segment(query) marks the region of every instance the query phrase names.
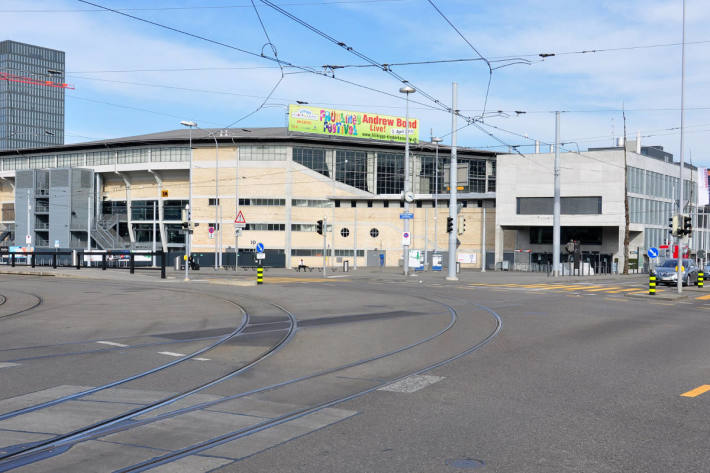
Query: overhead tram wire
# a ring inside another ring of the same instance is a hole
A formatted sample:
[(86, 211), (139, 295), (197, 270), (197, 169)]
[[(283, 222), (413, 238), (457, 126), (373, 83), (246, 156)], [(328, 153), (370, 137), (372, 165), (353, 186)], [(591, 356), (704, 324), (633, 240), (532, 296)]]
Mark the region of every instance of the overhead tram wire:
[[(86, 0), (77, 0), (80, 2), (139, 21), (162, 28), (200, 40), (241, 52), (248, 55), (269, 60), (278, 64), (296, 68), (317, 75), (327, 77), (368, 90), (402, 100), (405, 100), (398, 95), (377, 89), (368, 86), (344, 79), (305, 67), (296, 65), (280, 59), (267, 56), (243, 49), (236, 46), (182, 30), (153, 21), (142, 18)], [(475, 120), (475, 118), (466, 116), (446, 105), (403, 77), (393, 71), (390, 67), (383, 65), (330, 36), (304, 21), (296, 17), (268, 0), (259, 0), (263, 3), (295, 21), (364, 60), (380, 68), (402, 83), (408, 84), (416, 89), (423, 96), (437, 105), (435, 106), (414, 100), (410, 100), (410, 102), (449, 113), (454, 113), (467, 121)], [(515, 150), (522, 155), (518, 149)]]
[(485, 115), (493, 74), (493, 70), (490, 61), (483, 56), (478, 50), (461, 32), (441, 10), (436, 5), (433, 0), (427, 0), (428, 2), (439, 14), (469, 46), (487, 65), (489, 72), (488, 82), (484, 99), (483, 110), (481, 118)]
[(256, 109), (246, 114), (224, 127), (226, 129), (231, 127), (262, 110), (273, 94), (285, 78), (284, 67), (278, 59), (278, 54), (275, 46), (271, 40), (267, 30), (265, 26), (254, 1), (255, 0), (250, 0), (252, 6), (261, 26), (267, 40), (267, 43), (262, 48), (262, 57), (263, 55), (263, 49), (268, 45), (273, 53), (273, 57), (276, 59), (280, 69), (280, 76), (265, 98)]
[[(296, 65), (286, 61), (246, 50), (230, 44), (215, 40), (166, 25), (132, 15), (85, 0), (77, 0), (80, 2), (88, 4), (132, 19), (150, 24), (157, 27), (162, 28), (197, 39), (238, 51), (248, 55), (271, 61), (281, 65), (294, 68), (323, 77), (328, 78), (367, 90), (401, 100), (406, 100), (398, 95), (345, 79), (339, 78), (329, 74), (304, 66)], [(410, 102), (435, 110), (441, 109), (430, 104), (410, 99)], [(444, 106), (438, 100), (434, 100), (438, 103)]]
[[(307, 22), (299, 18), (275, 4), (269, 0), (260, 0), (260, 1), (293, 21), (298, 23), (330, 42), (342, 48), (374, 66), (379, 68), (402, 83), (407, 84), (416, 89), (418, 93), (433, 102), (444, 111), (455, 114), (461, 117), (468, 122), (474, 122), (482, 119), (482, 117), (468, 117), (461, 114), (459, 110), (454, 110), (410, 81), (409, 81), (394, 71), (387, 65), (380, 63), (343, 42), (338, 40), (321, 30)], [(496, 137), (495, 138), (498, 142), (505, 143)], [(523, 155), (520, 151), (516, 149), (517, 154)], [(493, 135), (489, 132), (485, 132), (491, 136)], [(477, 50), (472, 48), (480, 55)], [(478, 127), (480, 131), (484, 131)]]

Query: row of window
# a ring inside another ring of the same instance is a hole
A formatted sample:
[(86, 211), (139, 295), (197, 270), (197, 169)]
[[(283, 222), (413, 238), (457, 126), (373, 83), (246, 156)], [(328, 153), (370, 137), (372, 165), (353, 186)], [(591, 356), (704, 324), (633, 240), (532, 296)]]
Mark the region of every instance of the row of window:
[[(657, 198), (673, 199), (677, 199), (679, 191), (678, 186), (679, 178), (651, 171), (633, 167), (629, 167), (627, 174), (627, 186), (630, 193), (642, 194)], [(695, 187), (692, 182), (688, 180), (684, 180), (684, 198), (691, 200), (695, 200)]]
[[(111, 151), (107, 150), (83, 153), (66, 153), (54, 155), (38, 155), (27, 157), (7, 157), (0, 160), (1, 170), (41, 169), (46, 168), (79, 167), (150, 162), (172, 162), (189, 161), (190, 153), (188, 147), (164, 147), (160, 148), (143, 148)], [(57, 137), (49, 137), (55, 139)]]
[(631, 223), (639, 223), (653, 225), (668, 225), (668, 218), (670, 218), (674, 212), (674, 205), (670, 202), (664, 202), (656, 200), (652, 200), (639, 198), (629, 197), (629, 214)]

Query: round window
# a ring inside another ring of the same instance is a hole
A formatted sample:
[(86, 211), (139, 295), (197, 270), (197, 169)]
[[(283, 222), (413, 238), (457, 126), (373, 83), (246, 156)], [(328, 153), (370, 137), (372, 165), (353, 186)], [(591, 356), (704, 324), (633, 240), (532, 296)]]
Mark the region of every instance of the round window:
[(341, 236), (345, 238), (349, 236), (350, 232), (348, 228), (342, 228), (340, 232)]
[(370, 231), (370, 236), (373, 238), (377, 238), (379, 235), (379, 230), (376, 228), (372, 228)]

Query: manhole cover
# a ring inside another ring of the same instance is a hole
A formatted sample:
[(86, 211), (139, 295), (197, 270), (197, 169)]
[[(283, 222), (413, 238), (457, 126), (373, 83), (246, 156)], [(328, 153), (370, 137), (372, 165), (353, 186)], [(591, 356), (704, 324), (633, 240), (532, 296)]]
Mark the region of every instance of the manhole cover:
[(479, 468), (485, 466), (485, 462), (481, 460), (475, 459), (450, 459), (445, 461), (446, 465), (456, 468), (467, 469), (474, 469)]

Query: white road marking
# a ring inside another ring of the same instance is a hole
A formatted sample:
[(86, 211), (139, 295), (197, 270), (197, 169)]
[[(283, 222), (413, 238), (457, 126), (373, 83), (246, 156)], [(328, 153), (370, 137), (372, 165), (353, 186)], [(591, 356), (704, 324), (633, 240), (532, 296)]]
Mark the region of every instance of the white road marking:
[(4, 368), (16, 366), (19, 366), (19, 364), (17, 363), (4, 362), (0, 362), (0, 368)]
[(412, 375), (393, 383), (378, 389), (378, 390), (383, 391), (406, 393), (412, 393), (422, 389), (427, 386), (438, 382), (446, 378), (443, 377), (428, 375)]
[(96, 343), (102, 344), (119, 347), (128, 347), (128, 345), (115, 342), (105, 341), (97, 341)]
[[(158, 352), (158, 354), (159, 354), (176, 357), (183, 357), (187, 356), (187, 355), (179, 353), (171, 352)], [(197, 358), (193, 358), (193, 360), (202, 361), (209, 361), (211, 360), (207, 358), (195, 357)]]
[(172, 352), (158, 352), (158, 354), (159, 354), (176, 357), (183, 357), (187, 355), (183, 354)]

